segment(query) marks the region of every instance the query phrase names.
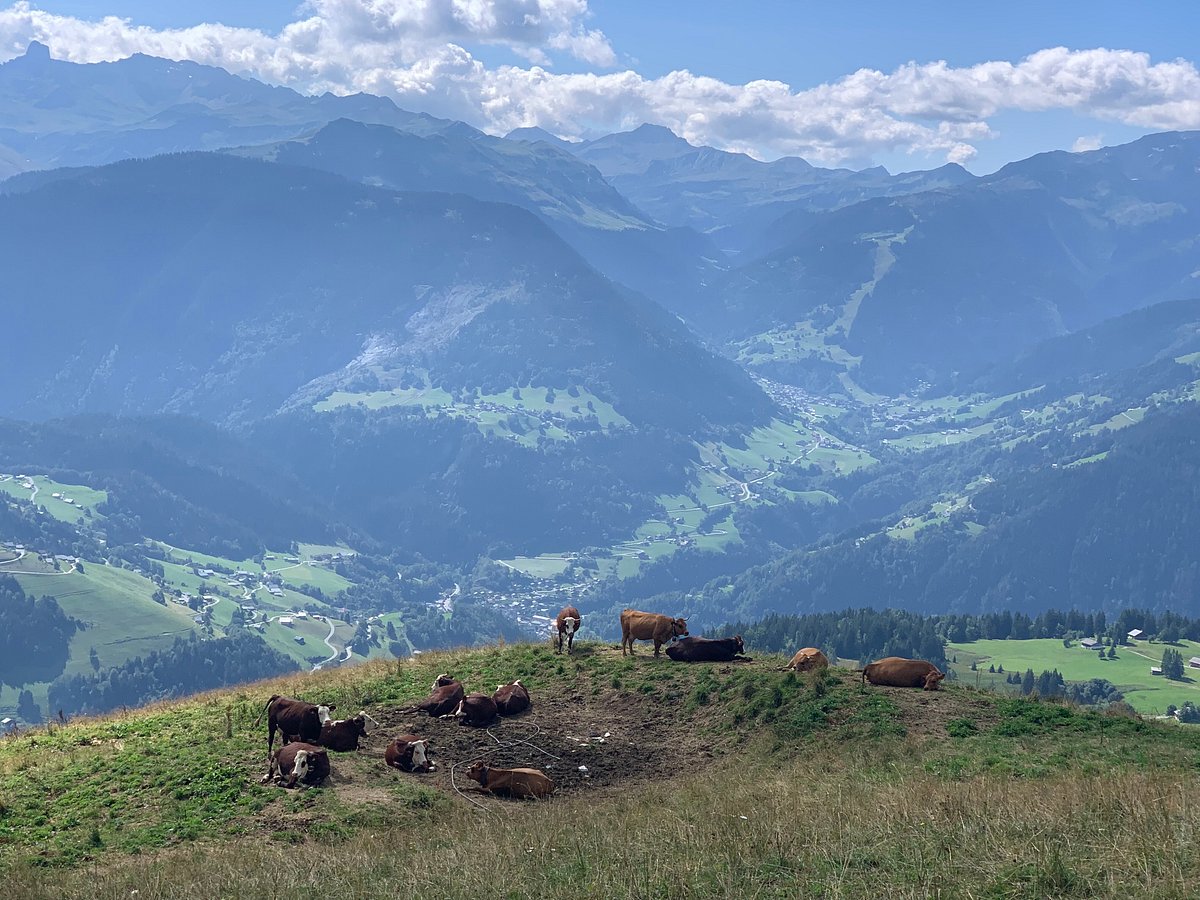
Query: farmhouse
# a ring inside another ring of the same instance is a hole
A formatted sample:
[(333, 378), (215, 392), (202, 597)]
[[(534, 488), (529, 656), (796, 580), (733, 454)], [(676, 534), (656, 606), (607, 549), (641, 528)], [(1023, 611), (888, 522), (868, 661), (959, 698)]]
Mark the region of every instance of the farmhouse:
[(1200, 656), (1195, 656), (1189, 659), (1189, 667), (1194, 668), (1200, 669)]
[(1144, 635), (1144, 631), (1136, 628), (1131, 630), (1127, 634), (1127, 638), (1134, 640), (1140, 640)]
[(289, 616), (283, 616), (278, 619), (279, 624), (288, 627), (292, 627), (294, 623), (293, 617)]
[(1153, 666), (1150, 670), (1151, 676), (1162, 676), (1163, 671), (1161, 666)]
[(1085, 638), (1080, 643), (1083, 648), (1089, 650), (1103, 649), (1101, 642), (1093, 638)]

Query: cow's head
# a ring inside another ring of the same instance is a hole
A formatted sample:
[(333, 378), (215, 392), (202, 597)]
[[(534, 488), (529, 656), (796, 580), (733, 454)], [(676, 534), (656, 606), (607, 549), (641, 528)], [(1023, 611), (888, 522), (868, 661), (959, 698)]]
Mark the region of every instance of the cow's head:
[(323, 726), (332, 719), (331, 714), (336, 708), (336, 704), (330, 704), (326, 705), (320, 705), (316, 707), (320, 725)]
[(578, 629), (580, 625), (580, 619), (573, 617), (566, 617), (563, 621), (563, 631), (565, 635), (570, 636), (574, 634)]
[(295, 756), (292, 772), (289, 779), (289, 784), (294, 784), (299, 781), (302, 782), (307, 776), (310, 764), (309, 761), (310, 752), (306, 750), (298, 750)]
[(429, 758), (427, 745), (428, 741), (423, 739), (410, 743), (407, 751), (409, 756), (412, 771), (426, 772), (436, 770), (436, 765), (432, 764)]
[(367, 737), (366, 719), (365, 714), (361, 713), (358, 715), (335, 724), (341, 724), (353, 734), (364, 737)]
[(436, 690), (437, 688), (447, 686), (452, 684), (456, 681), (451, 675), (443, 673), (443, 674), (438, 675), (433, 684), (431, 690)]
[(945, 674), (936, 670), (926, 676), (923, 690), (934, 691), (939, 690), (940, 683), (946, 676)]
[(689, 635), (685, 619), (681, 618), (674, 618), (671, 623), (672, 629), (672, 634), (673, 638), (686, 637)]
[(482, 761), (476, 761), (467, 769), (465, 774), (467, 778), (478, 782), (482, 785), (486, 785), (488, 767)]
[(744, 654), (744, 643), (742, 638), (740, 635), (736, 635), (733, 640), (735, 645), (737, 654)]

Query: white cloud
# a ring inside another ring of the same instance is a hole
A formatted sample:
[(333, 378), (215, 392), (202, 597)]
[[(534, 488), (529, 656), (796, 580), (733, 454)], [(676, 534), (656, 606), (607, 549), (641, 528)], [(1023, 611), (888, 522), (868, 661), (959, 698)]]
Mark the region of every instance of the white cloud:
[[(49, 44), (55, 56), (81, 62), (115, 59), (137, 52), (205, 63), (308, 91), (367, 91), (392, 97), (403, 107), (461, 119), (493, 132), (534, 124), (567, 136), (632, 127), (646, 121), (666, 125), (689, 140), (766, 157), (797, 153), (821, 164), (868, 158), (883, 151), (937, 154), (957, 163), (971, 160), (979, 142), (992, 136), (988, 119), (1004, 110), (1065, 110), (1141, 128), (1200, 128), (1200, 73), (1190, 60), (1153, 62), (1147, 54), (1126, 50), (1049, 48), (1017, 61), (991, 61), (957, 69), (944, 62), (908, 63), (889, 73), (863, 68), (836, 81), (801, 90), (767, 79), (736, 86), (682, 69), (652, 80), (632, 71), (556, 74), (550, 59), (564, 54), (596, 68), (611, 68), (617, 57), (604, 34), (586, 26), (590, 15), (587, 0), (307, 0), (298, 19), (277, 34), (208, 24), (173, 30), (153, 30), (116, 17), (87, 21), (45, 12), (21, 1), (0, 12), (0, 60), (17, 55), (32, 38)], [(529, 60), (532, 65), (488, 68), (467, 47), (501, 46)]]
[(1103, 134), (1082, 135), (1075, 140), (1071, 148), (1072, 152), (1084, 152), (1098, 150), (1103, 144)]

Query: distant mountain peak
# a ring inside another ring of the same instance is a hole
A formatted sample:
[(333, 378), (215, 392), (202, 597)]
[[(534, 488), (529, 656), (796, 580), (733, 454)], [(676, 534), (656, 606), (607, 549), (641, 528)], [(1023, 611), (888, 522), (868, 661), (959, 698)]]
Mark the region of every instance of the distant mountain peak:
[(687, 141), (665, 126), (649, 123), (644, 123), (625, 135), (627, 139), (636, 138), (640, 141), (666, 142), (675, 143), (691, 146)]
[(36, 40), (30, 42), (24, 55), (28, 59), (32, 61), (49, 61), (51, 58), (50, 50), (48, 46)]
[(572, 143), (557, 136), (538, 126), (531, 126), (514, 129), (505, 135), (505, 139), (535, 143), (540, 141), (561, 147), (570, 147)]

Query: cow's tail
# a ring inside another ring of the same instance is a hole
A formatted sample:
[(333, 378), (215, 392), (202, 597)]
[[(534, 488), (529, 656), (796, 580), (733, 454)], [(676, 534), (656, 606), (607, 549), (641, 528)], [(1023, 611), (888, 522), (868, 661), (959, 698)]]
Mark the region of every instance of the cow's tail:
[(263, 708), (263, 709), (255, 723), (255, 728), (259, 725), (275, 700), (279, 699), (280, 695), (272, 695)]

